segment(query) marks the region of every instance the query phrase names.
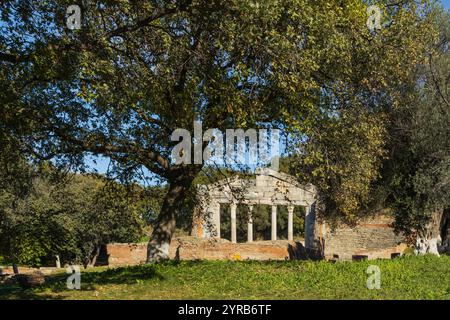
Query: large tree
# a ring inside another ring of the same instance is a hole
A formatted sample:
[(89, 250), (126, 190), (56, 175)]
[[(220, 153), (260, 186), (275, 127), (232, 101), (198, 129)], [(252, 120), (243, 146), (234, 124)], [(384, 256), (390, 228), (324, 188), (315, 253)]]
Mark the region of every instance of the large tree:
[[(5, 0), (1, 8), (0, 61), (2, 68), (2, 86), (8, 88), (1, 101), (7, 108), (14, 108), (28, 114), (39, 129), (28, 135), (21, 135), (21, 144), (33, 146), (31, 151), (38, 157), (81, 163), (88, 152), (109, 157), (114, 161), (116, 171), (132, 176), (144, 167), (167, 182), (168, 189), (149, 244), (148, 261), (167, 258), (170, 241), (184, 201), (202, 165), (174, 164), (169, 157), (174, 144), (169, 137), (177, 127), (193, 131), (193, 121), (203, 121), (203, 128), (255, 128), (265, 125), (281, 125), (293, 128), (302, 137), (313, 135), (325, 115), (333, 115), (335, 102), (347, 108), (355, 103), (364, 107), (364, 102), (375, 101), (367, 108), (370, 112), (384, 96), (383, 88), (402, 80), (409, 67), (419, 58), (423, 34), (427, 32), (427, 6), (416, 7), (413, 1), (396, 2), (384, 7), (393, 21), (379, 33), (373, 34), (366, 27), (366, 1), (348, 0), (264, 0), (194, 0), (150, 1), (108, 0), (95, 2), (75, 1), (81, 7), (81, 29), (73, 30), (66, 27), (65, 10), (74, 0), (31, 1)], [(324, 92), (330, 108), (323, 113)]]
[(450, 86), (450, 55), (449, 51), (450, 29), (449, 13), (441, 12), (435, 16), (436, 23), (439, 27), (439, 36), (429, 49), (427, 57), (412, 76), (409, 86), (405, 88), (401, 105), (390, 116), (391, 121), (389, 126), (390, 138), (388, 145), (390, 157), (385, 161), (381, 188), (385, 193), (387, 204), (392, 207), (395, 214), (397, 229), (407, 234), (416, 236), (416, 251), (421, 254), (429, 253), (438, 254), (439, 247), (446, 236), (450, 205)]

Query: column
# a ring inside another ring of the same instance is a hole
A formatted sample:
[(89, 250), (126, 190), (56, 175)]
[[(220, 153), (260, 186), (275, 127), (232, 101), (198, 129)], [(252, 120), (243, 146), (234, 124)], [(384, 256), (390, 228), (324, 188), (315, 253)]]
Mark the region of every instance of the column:
[(293, 220), (294, 206), (289, 206), (287, 207), (288, 211), (288, 241), (293, 241)]
[(306, 248), (310, 248), (311, 247), (310, 240), (310, 216), (311, 208), (312, 207), (308, 206), (306, 207), (305, 208), (305, 218), (304, 223), (305, 223), (304, 227), (305, 241), (305, 246)]
[(248, 217), (248, 236), (247, 241), (249, 242), (253, 242), (253, 220), (252, 216), (253, 210), (253, 205), (249, 205), (248, 210), (249, 210)]
[(236, 224), (236, 211), (237, 205), (233, 203), (231, 205), (230, 203), (231, 215), (231, 239), (232, 243), (237, 243), (237, 239)]
[(214, 215), (215, 233), (215, 237), (219, 239), (221, 238), (220, 218), (220, 203), (218, 203), (214, 205)]
[(277, 206), (275, 205), (272, 206), (271, 223), (271, 240), (277, 240)]

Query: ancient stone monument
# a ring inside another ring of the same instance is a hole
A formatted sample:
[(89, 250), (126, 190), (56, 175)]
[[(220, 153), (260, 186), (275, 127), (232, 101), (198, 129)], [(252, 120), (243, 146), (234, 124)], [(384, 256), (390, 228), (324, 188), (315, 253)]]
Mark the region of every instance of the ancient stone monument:
[(316, 188), (311, 184), (302, 185), (291, 176), (265, 168), (256, 171), (256, 179), (244, 179), (236, 177), (228, 178), (209, 185), (203, 185), (199, 187), (200, 203), (194, 215), (193, 235), (202, 238), (220, 238), (220, 206), (226, 204), (230, 205), (231, 211), (231, 243), (237, 243), (236, 228), (236, 209), (238, 204), (247, 205), (249, 209), (248, 222), (248, 233), (247, 242), (253, 242), (253, 229), (252, 210), (254, 205), (268, 205), (272, 206), (271, 215), (271, 240), (277, 240), (277, 206), (286, 206), (288, 210), (288, 241), (293, 241), (293, 222), (294, 206), (300, 206), (305, 207), (305, 247), (310, 249), (314, 246), (316, 219), (315, 209), (316, 205)]
[[(405, 248), (402, 236), (395, 234), (391, 225), (392, 219), (388, 214), (380, 213), (362, 220), (355, 226), (342, 225), (332, 228), (330, 221), (323, 220), (317, 213), (318, 194), (315, 187), (310, 184), (302, 185), (291, 176), (265, 168), (258, 170), (255, 178), (230, 177), (212, 184), (199, 186), (199, 203), (195, 210), (191, 236), (174, 239), (170, 246), (169, 254), (172, 259), (190, 260), (203, 259), (219, 260), (223, 259), (240, 260), (275, 260), (320, 258), (334, 260), (350, 260), (390, 258), (401, 254)], [(147, 243), (139, 244), (108, 244), (107, 249), (109, 265), (124, 265), (142, 263), (146, 261)], [(254, 241), (252, 212), (255, 205), (271, 205), (271, 241)], [(293, 226), (294, 207), (301, 206), (305, 208), (304, 240), (294, 241)], [(230, 205), (231, 241), (221, 238), (221, 216), (220, 209), (221, 205)], [(287, 206), (287, 240), (277, 240), (281, 235), (277, 235), (277, 210), (279, 206)], [(237, 222), (247, 224), (247, 242), (237, 243)], [(248, 206), (248, 215), (246, 221), (237, 221), (237, 205)]]
[(325, 259), (352, 259), (356, 257), (379, 258), (387, 258), (400, 254), (405, 247), (402, 236), (395, 234), (391, 226), (392, 218), (382, 213), (361, 220), (358, 225), (352, 227), (344, 225), (332, 228), (324, 220), (319, 218), (316, 212), (318, 197), (316, 189), (312, 184), (301, 184), (289, 175), (268, 169), (261, 169), (256, 172), (256, 179), (246, 179), (235, 176), (207, 185), (199, 186), (199, 204), (194, 215), (192, 235), (199, 238), (208, 239), (220, 239), (220, 205), (230, 205), (231, 217), (231, 243), (237, 243), (236, 209), (238, 204), (248, 205), (249, 210), (247, 243), (251, 243), (253, 239), (253, 230), (252, 209), (254, 205), (268, 205), (272, 206), (271, 215), (271, 240), (277, 240), (277, 206), (286, 206), (288, 210), (288, 231), (287, 238), (289, 242), (293, 244), (293, 214), (295, 205), (305, 207), (305, 233), (303, 247), (310, 252), (315, 252)]

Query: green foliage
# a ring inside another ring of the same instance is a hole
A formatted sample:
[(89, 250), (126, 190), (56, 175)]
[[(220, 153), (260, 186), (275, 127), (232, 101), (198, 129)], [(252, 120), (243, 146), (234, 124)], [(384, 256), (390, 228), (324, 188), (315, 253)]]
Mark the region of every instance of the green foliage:
[[(384, 160), (392, 155), (389, 144), (392, 137), (400, 133), (390, 131), (391, 116), (405, 102), (404, 89), (417, 84), (417, 80), (414, 76), (418, 67), (427, 62), (431, 47), (438, 40), (440, 23), (435, 20), (443, 10), (431, 2), (420, 5), (411, 1), (402, 2), (398, 7), (384, 6), (385, 2), (381, 1), (378, 5), (383, 9), (385, 21), (392, 21), (373, 34), (366, 33), (360, 28), (363, 18), (362, 7), (354, 5), (348, 11), (336, 9), (326, 13), (315, 13), (319, 15), (329, 15), (325, 25), (326, 33), (317, 37), (314, 49), (319, 50), (321, 42), (331, 41), (331, 59), (328, 51), (323, 57), (319, 52), (317, 64), (324, 76), (318, 90), (312, 91), (310, 103), (316, 106), (312, 111), (297, 118), (296, 114), (290, 113), (294, 141), (291, 145), (292, 158), (288, 160), (291, 172), (297, 174), (302, 181), (314, 183), (318, 187), (321, 197), (320, 212), (333, 220), (343, 220), (351, 223), (356, 222), (359, 216), (368, 214), (379, 195), (374, 194), (375, 186), (382, 173)], [(306, 103), (303, 95), (300, 103)], [(326, 19), (316, 19), (322, 22)]]
[[(385, 156), (390, 156), (391, 112), (404, 104), (404, 92), (418, 83), (414, 75), (418, 66), (423, 65), (439, 35), (439, 22), (435, 19), (441, 11), (433, 1), (377, 1), (384, 13), (382, 29), (371, 33), (367, 27), (367, 0), (263, 0), (106, 1), (96, 5), (84, 5), (81, 30), (66, 29), (63, 8), (72, 3), (66, 0), (32, 1), (4, 0), (0, 10), (2, 22), (0, 36), (0, 96), (2, 129), (7, 128), (0, 139), (45, 159), (54, 158), (59, 162), (82, 166), (84, 155), (91, 153), (108, 157), (113, 161), (112, 170), (126, 181), (139, 176), (143, 167), (166, 181), (176, 192), (170, 193), (155, 223), (156, 239), (171, 239), (176, 220), (186, 220), (192, 206), (191, 188), (202, 165), (175, 165), (169, 160), (173, 144), (169, 137), (177, 127), (193, 131), (193, 120), (202, 120), (204, 128), (252, 128), (275, 126), (284, 127), (292, 136), (293, 171), (300, 179), (318, 185), (328, 216), (354, 221), (368, 203)], [(414, 182), (394, 175), (392, 186), (398, 181), (405, 193), (398, 196), (405, 201), (411, 196), (408, 187), (433, 190), (439, 182), (434, 172), (447, 173), (446, 161), (435, 166), (417, 168)], [(444, 195), (430, 202), (442, 201), (447, 189), (442, 187), (437, 194)], [(416, 154), (423, 163), (430, 163), (429, 158)], [(416, 140), (427, 141), (418, 130)], [(152, 203), (154, 215), (160, 205)], [(448, 134), (446, 130), (427, 135)], [(428, 147), (413, 143), (421, 150)]]
[(46, 262), (53, 262), (57, 254), (63, 262), (91, 263), (93, 258), (97, 256), (100, 246), (110, 242), (134, 242), (142, 235), (143, 215), (145, 208), (145, 201), (140, 197), (143, 190), (138, 188), (129, 192), (122, 186), (115, 183), (108, 183), (100, 177), (70, 174), (63, 176), (49, 166), (32, 169), (33, 175), (30, 189), (25, 196), (16, 193), (10, 189), (2, 190), (0, 198), (0, 251), (7, 260), (17, 263), (34, 266), (38, 266)]
[[(380, 183), (380, 193), (385, 195), (387, 204), (394, 209), (397, 229), (407, 233), (421, 232), (430, 227), (428, 223), (432, 214), (437, 212), (441, 216), (445, 209), (450, 207), (450, 98), (450, 83), (449, 79), (450, 65), (449, 41), (450, 37), (450, 13), (442, 13), (435, 16), (436, 22), (440, 27), (439, 39), (429, 50), (429, 56), (426, 62), (419, 68), (412, 81), (410, 87), (405, 87), (403, 99), (398, 108), (391, 113), (389, 146), (391, 157), (384, 164), (383, 178)], [(435, 223), (439, 224), (440, 216)]]
[(385, 154), (384, 146), (385, 134), (382, 118), (378, 115), (371, 115), (362, 111), (358, 114), (353, 111), (343, 111), (339, 117), (320, 120), (317, 127), (317, 133), (310, 136), (308, 142), (300, 154), (288, 160), (293, 164), (293, 170), (304, 180), (314, 183), (319, 190), (322, 209), (329, 219), (338, 218), (348, 221), (354, 221), (369, 202), (371, 194), (371, 184), (379, 175), (379, 169), (382, 158)]
[[(435, 299), (450, 300), (450, 257), (423, 256), (419, 257), (412, 256), (387, 260), (336, 263), (304, 261), (272, 261), (268, 262), (246, 261), (192, 261), (170, 262), (158, 264), (111, 269), (102, 268), (83, 272), (81, 290), (66, 290), (66, 275), (48, 277), (47, 284), (40, 288), (24, 291), (15, 286), (0, 286), (0, 299), (34, 298), (38, 299), (162, 299), (307, 299)], [(366, 285), (369, 276), (366, 272), (369, 265), (379, 266), (381, 273), (381, 289), (369, 290)]]

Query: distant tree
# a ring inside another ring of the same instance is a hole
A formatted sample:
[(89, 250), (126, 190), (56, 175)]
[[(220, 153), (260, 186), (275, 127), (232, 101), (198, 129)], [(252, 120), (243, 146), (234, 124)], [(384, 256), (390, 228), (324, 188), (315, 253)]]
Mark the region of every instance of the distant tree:
[(42, 166), (38, 168), (31, 168), (33, 175), (30, 190), (26, 195), (14, 193), (14, 189), (3, 189), (0, 193), (0, 254), (13, 263), (38, 266), (49, 259), (53, 261), (57, 254), (63, 262), (81, 263), (86, 266), (95, 264), (101, 246), (111, 242), (132, 242), (137, 240), (142, 236), (143, 216), (145, 207), (138, 194), (143, 190), (134, 190), (130, 193), (126, 191), (124, 187), (117, 184), (106, 184), (105, 180), (98, 177), (76, 175), (70, 174), (63, 178), (53, 169), (49, 166)]

